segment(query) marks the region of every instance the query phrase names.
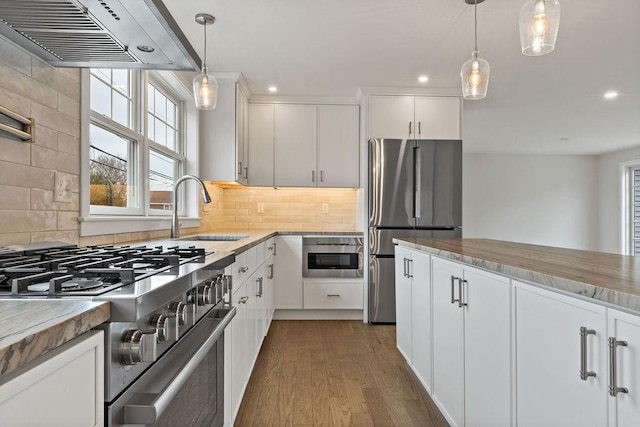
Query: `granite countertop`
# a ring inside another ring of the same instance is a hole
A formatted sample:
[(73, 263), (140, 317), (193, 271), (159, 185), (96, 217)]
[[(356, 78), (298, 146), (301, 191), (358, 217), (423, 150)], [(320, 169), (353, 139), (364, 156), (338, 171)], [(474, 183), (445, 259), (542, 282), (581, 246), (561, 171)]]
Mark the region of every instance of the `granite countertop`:
[(0, 300), (0, 383), (4, 375), (13, 371), (22, 365), (57, 347), (108, 320), (110, 316), (110, 306), (108, 302), (95, 302), (76, 300)]
[(393, 239), (398, 245), (416, 249), (445, 258), (451, 259), (514, 278), (543, 285), (615, 305), (633, 311), (640, 312), (640, 257), (625, 256), (616, 254), (577, 250), (493, 240), (485, 239)]

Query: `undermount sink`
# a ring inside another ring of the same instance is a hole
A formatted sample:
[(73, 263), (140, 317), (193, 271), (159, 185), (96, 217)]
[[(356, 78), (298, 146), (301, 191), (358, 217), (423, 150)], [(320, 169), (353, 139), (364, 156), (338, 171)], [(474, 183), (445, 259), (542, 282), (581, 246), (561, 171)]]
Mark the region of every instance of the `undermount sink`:
[(179, 240), (210, 241), (237, 241), (249, 237), (248, 235), (237, 235), (215, 234), (208, 234), (204, 235), (200, 235), (180, 238)]

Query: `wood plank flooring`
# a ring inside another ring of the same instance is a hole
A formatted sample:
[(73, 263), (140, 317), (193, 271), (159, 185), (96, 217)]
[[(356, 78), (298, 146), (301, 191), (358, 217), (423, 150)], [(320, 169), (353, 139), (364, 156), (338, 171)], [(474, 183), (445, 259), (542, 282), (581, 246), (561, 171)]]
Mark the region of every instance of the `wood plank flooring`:
[(273, 321), (259, 355), (236, 419), (235, 426), (397, 426), (444, 427), (448, 424), (423, 389), (395, 346), (395, 325), (370, 325), (357, 321)]

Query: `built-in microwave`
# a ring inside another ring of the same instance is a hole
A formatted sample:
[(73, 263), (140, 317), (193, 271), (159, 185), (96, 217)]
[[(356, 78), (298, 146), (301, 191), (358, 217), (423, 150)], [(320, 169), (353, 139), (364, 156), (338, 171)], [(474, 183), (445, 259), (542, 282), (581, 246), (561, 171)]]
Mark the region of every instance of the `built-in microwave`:
[(308, 278), (361, 278), (363, 275), (363, 255), (362, 238), (350, 236), (303, 236), (303, 277)]

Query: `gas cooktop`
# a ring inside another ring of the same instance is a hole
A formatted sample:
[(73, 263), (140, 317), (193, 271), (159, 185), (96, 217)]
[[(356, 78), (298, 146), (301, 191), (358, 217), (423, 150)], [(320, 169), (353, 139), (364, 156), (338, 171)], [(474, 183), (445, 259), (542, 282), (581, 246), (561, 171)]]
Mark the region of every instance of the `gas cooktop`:
[(29, 245), (4, 247), (0, 252), (0, 295), (21, 296), (90, 296), (99, 295), (159, 273), (166, 272), (186, 263), (203, 262), (207, 254), (203, 248), (170, 243), (166, 245), (150, 246), (145, 245), (123, 246), (90, 246), (83, 248), (59, 242), (47, 242)]

